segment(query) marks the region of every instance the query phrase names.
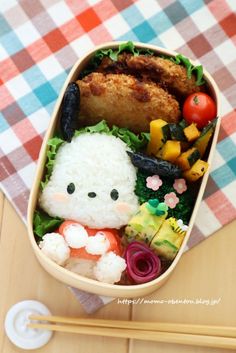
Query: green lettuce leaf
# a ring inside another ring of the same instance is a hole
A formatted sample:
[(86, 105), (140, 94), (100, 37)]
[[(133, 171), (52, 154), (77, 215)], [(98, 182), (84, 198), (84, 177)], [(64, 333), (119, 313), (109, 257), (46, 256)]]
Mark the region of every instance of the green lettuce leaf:
[(193, 73), (196, 75), (196, 85), (199, 86), (205, 84), (205, 82), (203, 78), (203, 69), (202, 65), (195, 66), (191, 64), (191, 63), (188, 58), (180, 54), (179, 54), (174, 57), (169, 57), (165, 56), (166, 59), (168, 59), (176, 64), (181, 64), (185, 66), (187, 70), (187, 77), (190, 79)]
[(36, 210), (34, 213), (33, 224), (33, 228), (34, 232), (37, 236), (41, 238), (43, 235), (49, 232), (53, 232), (56, 229), (62, 224), (64, 220), (60, 218), (56, 217), (55, 218), (51, 217), (47, 214), (44, 212), (40, 210)]
[(106, 133), (106, 134), (115, 136), (119, 138), (127, 144), (131, 149), (135, 151), (144, 148), (147, 144), (150, 138), (150, 134), (149, 133), (145, 133), (143, 132), (138, 135), (137, 135), (126, 128), (120, 128), (114, 125), (111, 129), (109, 127), (104, 119), (97, 124), (92, 126), (85, 127), (75, 131), (75, 132), (74, 136), (78, 136), (83, 133), (87, 132), (92, 133)]
[(50, 139), (49, 138), (47, 145), (48, 145), (47, 156), (47, 161), (45, 166), (46, 170), (45, 174), (44, 181), (41, 181), (41, 189), (45, 189), (44, 188), (48, 182), (53, 170), (56, 155), (59, 148), (65, 141), (61, 138), (56, 136)]

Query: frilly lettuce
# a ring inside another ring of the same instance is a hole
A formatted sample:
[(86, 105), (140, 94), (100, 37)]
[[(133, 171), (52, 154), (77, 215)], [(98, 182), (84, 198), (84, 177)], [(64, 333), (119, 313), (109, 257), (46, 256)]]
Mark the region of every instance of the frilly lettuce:
[(34, 213), (33, 224), (33, 228), (34, 232), (37, 236), (41, 238), (43, 235), (49, 232), (51, 232), (58, 228), (63, 222), (64, 220), (60, 218), (56, 217), (51, 217), (47, 214), (41, 210), (36, 210)]

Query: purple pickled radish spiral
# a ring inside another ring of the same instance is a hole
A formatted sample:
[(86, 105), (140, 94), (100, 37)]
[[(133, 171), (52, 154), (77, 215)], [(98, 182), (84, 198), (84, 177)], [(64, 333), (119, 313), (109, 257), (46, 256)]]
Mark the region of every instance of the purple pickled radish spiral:
[(127, 265), (127, 274), (132, 281), (138, 284), (145, 283), (157, 278), (160, 273), (161, 269), (161, 262), (159, 258), (147, 245), (140, 242), (134, 241), (129, 244), (126, 249), (124, 255)]

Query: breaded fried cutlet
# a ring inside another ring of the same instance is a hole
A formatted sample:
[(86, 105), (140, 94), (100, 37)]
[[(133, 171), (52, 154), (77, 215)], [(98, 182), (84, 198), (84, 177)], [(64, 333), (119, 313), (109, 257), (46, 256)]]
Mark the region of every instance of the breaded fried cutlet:
[(149, 131), (149, 125), (150, 121), (158, 118), (162, 118), (168, 122), (178, 122), (180, 117), (180, 109), (177, 100), (156, 84), (152, 82), (140, 82), (135, 77), (123, 74), (112, 74), (92, 73), (82, 79), (77, 81), (80, 89), (81, 97), (79, 118), (81, 124), (91, 125), (97, 123), (103, 119), (107, 121), (110, 126), (115, 125), (122, 127), (126, 127), (137, 133), (144, 131)]
[(186, 67), (174, 63), (170, 60), (155, 56), (145, 55), (134, 56), (130, 54), (125, 53), (119, 55), (117, 61), (113, 61), (107, 57), (104, 58), (96, 71), (104, 73), (121, 73), (130, 74), (146, 80), (151, 80), (158, 83), (162, 87), (178, 97), (185, 97), (189, 95), (200, 91), (200, 87), (196, 85), (196, 80), (193, 74), (190, 79), (189, 77), (188, 79)]

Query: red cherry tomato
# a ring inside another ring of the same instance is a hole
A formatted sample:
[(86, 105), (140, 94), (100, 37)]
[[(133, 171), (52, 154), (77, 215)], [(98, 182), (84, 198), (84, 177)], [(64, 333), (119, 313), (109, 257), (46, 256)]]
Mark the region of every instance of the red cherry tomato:
[(183, 116), (186, 121), (190, 124), (192, 123), (196, 123), (197, 127), (200, 129), (207, 125), (209, 121), (213, 120), (216, 116), (216, 105), (212, 98), (208, 95), (204, 93), (200, 92), (199, 93), (195, 93), (188, 96), (184, 103), (183, 108)]

